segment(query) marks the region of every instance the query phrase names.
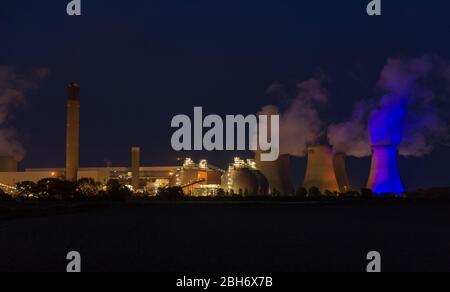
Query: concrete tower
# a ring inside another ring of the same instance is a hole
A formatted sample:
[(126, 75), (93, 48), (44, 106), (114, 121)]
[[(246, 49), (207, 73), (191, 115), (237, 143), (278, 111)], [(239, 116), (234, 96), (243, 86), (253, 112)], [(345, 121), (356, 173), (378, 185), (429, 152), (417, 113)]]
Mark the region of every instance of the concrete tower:
[(339, 187), (341, 193), (345, 193), (351, 190), (351, 188), (347, 173), (346, 162), (346, 157), (345, 153), (336, 153), (333, 157), (333, 161), (335, 173)]
[(135, 191), (139, 189), (140, 187), (140, 179), (139, 181), (140, 175), (140, 148), (138, 147), (133, 147), (132, 150), (132, 186)]
[(372, 162), (370, 175), (368, 183), (368, 188), (372, 190), (376, 194), (380, 195), (388, 193), (400, 194), (404, 193), (404, 188), (400, 178), (397, 162), (397, 150), (395, 146), (391, 145), (379, 145), (375, 146), (372, 146)]
[(278, 159), (272, 162), (266, 161), (261, 161), (261, 152), (257, 150), (255, 157), (256, 166), (260, 171), (268, 180), (269, 184), (270, 193), (273, 194), (276, 190), (283, 195), (293, 195), (295, 191), (290, 172), (290, 155), (280, 155)]
[(70, 83), (68, 86), (67, 116), (66, 135), (67, 135), (66, 142), (66, 179), (70, 181), (76, 181), (79, 165), (79, 132), (80, 110), (80, 88), (78, 84), (74, 83)]
[(334, 169), (333, 160), (333, 154), (332, 147), (327, 145), (317, 145), (313, 146), (308, 146), (308, 159), (306, 175), (304, 181), (304, 187), (308, 190), (313, 187), (318, 187), (322, 193), (327, 190), (333, 192), (338, 192), (340, 191)]
[(0, 172), (17, 172), (18, 168), (18, 164), (14, 157), (8, 156), (0, 156)]

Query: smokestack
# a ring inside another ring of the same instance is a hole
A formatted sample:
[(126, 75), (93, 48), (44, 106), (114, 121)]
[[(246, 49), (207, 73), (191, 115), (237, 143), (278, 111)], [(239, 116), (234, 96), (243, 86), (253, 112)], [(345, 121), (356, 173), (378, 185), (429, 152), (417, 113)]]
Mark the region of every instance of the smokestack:
[(332, 147), (327, 145), (316, 145), (314, 146), (308, 146), (308, 159), (306, 175), (304, 181), (304, 187), (308, 190), (314, 187), (318, 187), (322, 193), (327, 190), (333, 192), (340, 192), (333, 164), (333, 154)]
[(338, 185), (341, 193), (345, 193), (351, 190), (351, 188), (347, 173), (346, 162), (346, 157), (345, 153), (336, 153), (333, 158), (333, 162), (335, 174), (337, 179)]
[(267, 179), (269, 183), (269, 189), (270, 194), (275, 194), (273, 193), (278, 192), (284, 195), (293, 195), (295, 192), (294, 186), (292, 182), (290, 171), (290, 155), (280, 155), (278, 160), (271, 162), (265, 161), (261, 161), (261, 152), (257, 150), (255, 157), (256, 166), (260, 171)]
[(78, 172), (79, 164), (79, 131), (80, 109), (80, 88), (78, 84), (73, 82), (68, 85), (67, 117), (66, 134), (67, 135), (66, 146), (66, 179), (70, 181), (76, 181)]
[(18, 168), (18, 164), (14, 157), (10, 156), (0, 156), (0, 172), (17, 172)]
[(140, 179), (139, 181), (140, 175), (140, 148), (138, 147), (133, 147), (132, 150), (132, 184), (133, 188), (135, 191), (139, 189), (140, 185)]
[(400, 194), (404, 192), (404, 188), (400, 178), (397, 162), (397, 155), (398, 157), (397, 148), (393, 145), (377, 145), (372, 147), (372, 162), (370, 175), (368, 183), (368, 188), (372, 190), (376, 194), (380, 195), (389, 193)]

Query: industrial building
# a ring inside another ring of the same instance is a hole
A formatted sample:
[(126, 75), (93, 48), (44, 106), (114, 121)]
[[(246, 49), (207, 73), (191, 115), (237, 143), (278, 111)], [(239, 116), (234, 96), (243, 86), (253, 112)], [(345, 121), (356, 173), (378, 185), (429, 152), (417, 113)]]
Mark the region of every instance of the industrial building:
[(67, 101), (66, 140), (66, 168), (54, 168), (28, 169), (18, 173), (17, 161), (12, 157), (0, 157), (0, 185), (4, 188), (13, 188), (17, 183), (26, 181), (37, 182), (43, 179), (50, 178), (58, 178), (73, 181), (82, 178), (90, 178), (98, 182), (105, 184), (111, 179), (116, 179), (132, 188), (136, 191), (145, 191), (151, 193), (155, 193), (161, 187), (166, 187), (179, 166), (166, 166), (144, 167), (140, 167), (140, 148), (136, 147), (132, 147), (132, 160), (131, 167), (105, 167), (83, 168), (79, 168), (79, 142), (80, 120), (80, 85), (74, 82), (70, 82), (67, 88), (67, 92), (68, 96)]
[[(135, 191), (143, 191), (151, 193), (155, 193), (160, 187), (165, 187), (169, 182), (176, 170), (177, 166), (163, 166), (159, 167), (139, 167), (139, 174), (138, 187)], [(50, 178), (56, 178), (65, 179), (65, 168), (51, 168), (47, 169), (27, 169), (22, 172), (0, 172), (0, 184), (14, 187), (17, 183), (26, 181), (37, 182), (43, 179)], [(115, 179), (128, 186), (132, 187), (132, 168), (126, 167), (100, 167), (96, 168), (79, 168), (77, 175), (78, 179), (86, 178), (90, 178), (105, 185), (110, 179)]]
[(222, 177), (222, 181), (221, 185), (223, 189), (230, 195), (250, 195), (267, 196), (269, 193), (269, 183), (267, 179), (257, 167), (255, 161), (251, 160), (245, 161), (239, 158), (235, 158), (234, 163), (230, 164), (228, 170)]
[(225, 171), (208, 163), (207, 160), (202, 160), (197, 164), (191, 158), (186, 158), (182, 166), (177, 169), (174, 174), (169, 183), (169, 187), (181, 187), (186, 195), (193, 196), (217, 196), (221, 187), (221, 177)]

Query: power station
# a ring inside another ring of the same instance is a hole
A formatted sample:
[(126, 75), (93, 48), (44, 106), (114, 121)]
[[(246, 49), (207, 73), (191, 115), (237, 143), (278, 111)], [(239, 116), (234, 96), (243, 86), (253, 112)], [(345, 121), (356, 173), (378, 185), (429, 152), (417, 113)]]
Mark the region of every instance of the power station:
[[(115, 179), (128, 186), (136, 192), (146, 192), (150, 194), (156, 194), (159, 190), (169, 187), (181, 187), (186, 194), (192, 196), (215, 196), (223, 194), (233, 195), (286, 196), (295, 194), (295, 188), (291, 177), (290, 155), (280, 155), (278, 160), (272, 162), (262, 161), (260, 151), (255, 152), (255, 160), (244, 160), (236, 157), (226, 171), (210, 164), (205, 159), (196, 164), (191, 158), (186, 158), (181, 166), (141, 166), (141, 147), (131, 147), (130, 166), (120, 167), (113, 167), (109, 165), (105, 167), (79, 168), (80, 103), (80, 86), (74, 82), (70, 82), (67, 88), (66, 153), (66, 169), (59, 168), (27, 169), (22, 172), (18, 172), (17, 161), (9, 156), (0, 156), (0, 186), (7, 186), (13, 188), (17, 183), (25, 181), (37, 182), (42, 179), (51, 178), (65, 179), (69, 181), (76, 181), (81, 178), (91, 178), (105, 185), (110, 179)], [(346, 158), (345, 153), (335, 153), (330, 145), (309, 145), (307, 149), (307, 166), (303, 187), (309, 190), (314, 187), (318, 188), (321, 192), (345, 193), (352, 190), (347, 173)], [(372, 149), (372, 161), (369, 179), (367, 185), (375, 194), (391, 193), (400, 194), (404, 193), (404, 188), (400, 178), (397, 162), (397, 147), (392, 145), (374, 145)]]
[(76, 181), (80, 178), (90, 178), (105, 185), (111, 179), (115, 179), (128, 186), (136, 191), (146, 191), (150, 193), (155, 193), (161, 187), (167, 186), (178, 166), (161, 166), (141, 167), (140, 162), (140, 148), (136, 147), (132, 148), (131, 167), (113, 167), (109, 166), (105, 167), (79, 168), (79, 145), (80, 123), (80, 85), (74, 82), (70, 82), (67, 87), (66, 122), (66, 168), (24, 169), (26, 170), (18, 173), (17, 161), (13, 157), (7, 156), (0, 156), (0, 185), (14, 187), (17, 183), (26, 181), (37, 182), (43, 179), (51, 178), (60, 179), (65, 179), (69, 181)]

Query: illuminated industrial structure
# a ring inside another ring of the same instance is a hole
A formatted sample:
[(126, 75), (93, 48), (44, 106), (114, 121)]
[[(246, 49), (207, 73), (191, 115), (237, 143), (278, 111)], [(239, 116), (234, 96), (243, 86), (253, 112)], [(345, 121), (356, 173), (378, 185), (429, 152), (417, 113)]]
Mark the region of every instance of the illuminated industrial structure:
[(239, 195), (262, 196), (267, 196), (269, 193), (269, 183), (266, 178), (259, 170), (253, 160), (249, 160), (245, 161), (239, 158), (235, 158), (234, 163), (230, 164), (228, 170), (222, 177), (222, 188), (230, 195)]
[(309, 146), (307, 150), (308, 152), (308, 156), (307, 169), (304, 181), (304, 186), (308, 191), (313, 187), (317, 187), (322, 192), (328, 191), (333, 192), (338, 192), (340, 191), (338, 183), (335, 172), (333, 160), (333, 151), (331, 146), (325, 145), (316, 145), (312, 146)]
[(17, 172), (17, 161), (11, 157), (0, 157), (0, 186), (13, 188), (17, 183), (26, 181), (37, 182), (43, 179), (52, 178), (63, 179), (75, 181), (79, 178), (90, 178), (100, 183), (105, 184), (111, 179), (115, 179), (119, 181), (124, 185), (133, 186), (135, 190), (145, 191), (155, 195), (159, 188), (167, 186), (178, 166), (146, 167), (140, 167), (140, 149), (136, 147), (132, 148), (132, 152), (131, 167), (107, 167), (79, 168), (79, 132), (80, 110), (80, 86), (73, 82), (68, 85), (67, 92), (68, 92), (67, 109), (66, 138), (66, 168), (27, 169), (21, 172)]
[[(66, 168), (27, 169), (21, 173), (17, 171), (17, 161), (11, 156), (0, 156), (0, 188), (13, 188), (17, 183), (27, 181), (36, 182), (48, 178), (56, 178), (74, 181), (80, 178), (90, 178), (102, 184), (106, 184), (109, 180), (114, 179), (138, 192), (147, 192), (154, 195), (161, 189), (169, 187), (181, 187), (187, 196), (215, 196), (221, 194), (258, 196), (275, 195), (293, 195), (295, 191), (291, 178), (290, 163), (290, 155), (281, 155), (277, 161), (271, 162), (260, 161), (261, 151), (256, 151), (255, 160), (243, 160), (237, 157), (226, 171), (212, 165), (205, 160), (201, 160), (197, 165), (192, 159), (186, 158), (181, 166), (142, 167), (140, 159), (140, 147), (131, 148), (131, 167), (107, 167), (79, 168), (79, 133), (80, 111), (80, 86), (76, 83), (69, 83), (68, 88), (66, 138)], [(308, 155), (307, 168), (303, 186), (308, 190), (315, 186), (322, 192), (327, 191), (341, 193), (351, 191), (346, 166), (346, 156), (342, 153), (333, 153), (332, 147), (327, 145), (314, 145), (307, 148)], [(397, 148), (392, 145), (378, 145), (372, 147), (373, 154), (369, 180), (367, 186), (377, 194), (393, 193), (400, 194), (404, 192), (397, 165)]]
[(73, 82), (68, 85), (67, 118), (66, 131), (66, 173), (65, 175), (67, 180), (72, 181), (76, 181), (78, 172), (79, 162), (79, 133), (80, 111), (80, 86), (76, 83)]
[[(156, 194), (158, 188), (167, 186), (174, 173), (178, 166), (158, 166), (154, 167), (139, 167), (139, 189), (147, 192), (150, 194)], [(22, 172), (0, 172), (0, 183), (10, 186), (15, 186), (17, 183), (26, 181), (37, 182), (43, 179), (52, 178), (65, 179), (65, 168), (50, 168), (48, 169), (27, 169)], [(132, 169), (128, 167), (94, 167), (92, 168), (79, 168), (77, 175), (80, 178), (90, 178), (102, 184), (106, 184), (109, 180), (113, 179), (117, 180), (123, 184), (131, 186), (132, 180)]]
[(170, 187), (181, 187), (186, 195), (191, 196), (216, 196), (221, 188), (221, 178), (224, 171), (210, 164), (205, 160), (201, 160), (197, 165), (191, 158), (186, 158), (182, 166), (177, 169), (169, 184)]
[(132, 150), (132, 167), (131, 165), (132, 173), (132, 180), (131, 184), (134, 190), (136, 191), (140, 189), (140, 148), (138, 147), (133, 147)]
[(269, 194), (293, 195), (295, 193), (295, 189), (291, 179), (290, 160), (290, 155), (280, 155), (276, 161), (261, 161), (261, 151), (256, 151), (255, 158), (256, 166), (261, 173), (266, 177), (269, 183)]
[(372, 161), (370, 174), (368, 184), (368, 188), (372, 190), (376, 194), (380, 195), (387, 194), (400, 194), (404, 193), (404, 188), (400, 178), (397, 162), (397, 157), (398, 155), (396, 146), (391, 145), (377, 145), (372, 147)]

